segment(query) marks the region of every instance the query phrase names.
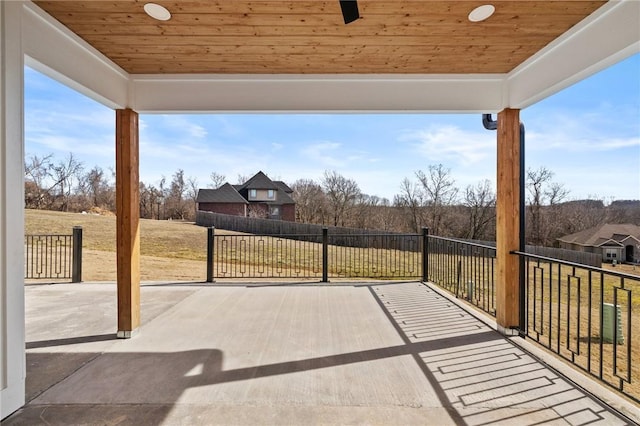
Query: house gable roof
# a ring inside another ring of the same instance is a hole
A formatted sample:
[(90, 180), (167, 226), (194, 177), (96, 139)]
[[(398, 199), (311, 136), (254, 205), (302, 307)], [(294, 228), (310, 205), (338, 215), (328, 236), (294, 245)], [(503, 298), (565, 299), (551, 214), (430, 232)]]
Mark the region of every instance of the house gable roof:
[(278, 194), (277, 204), (295, 204), (295, 200), (288, 194), (284, 191), (279, 189)]
[[(260, 171), (246, 182), (240, 185), (234, 185), (227, 183), (217, 189), (200, 189), (195, 202), (202, 203), (235, 203), (250, 204), (246, 197), (248, 189), (272, 189), (278, 192), (277, 200), (273, 202), (266, 202), (266, 204), (280, 205), (289, 204), (295, 204), (295, 202), (289, 194), (294, 192), (290, 187), (281, 181), (273, 181)], [(264, 201), (259, 202), (264, 203)]]
[(280, 188), (277, 185), (261, 171), (260, 171), (257, 173), (240, 187), (238, 190), (251, 189), (272, 189), (276, 190)]
[(274, 181), (275, 184), (281, 188), (279, 189), (281, 189), (288, 194), (290, 194), (294, 192), (287, 184), (282, 181)]
[(226, 183), (217, 189), (199, 189), (196, 201), (199, 203), (237, 203), (248, 204), (247, 200), (229, 183)]
[(585, 246), (592, 246), (596, 247), (601, 245), (608, 241), (613, 241), (618, 243), (624, 240), (630, 236), (636, 239), (640, 239), (640, 226), (632, 224), (604, 224), (599, 226), (561, 237), (557, 241)]

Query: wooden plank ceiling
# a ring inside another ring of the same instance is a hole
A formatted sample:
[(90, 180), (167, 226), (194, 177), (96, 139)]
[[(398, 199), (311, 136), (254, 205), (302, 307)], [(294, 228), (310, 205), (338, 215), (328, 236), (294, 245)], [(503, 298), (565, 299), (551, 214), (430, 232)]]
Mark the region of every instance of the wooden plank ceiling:
[[(479, 1), (427, 0), (358, 0), (361, 19), (348, 25), (344, 25), (338, 0), (250, 1), (246, 0), (154, 1), (171, 11), (172, 17), (169, 21), (156, 21), (143, 12), (145, 1), (129, 0), (95, 1), (55, 1), (35, 1), (35, 3), (128, 72), (134, 74), (179, 73), (294, 74), (382, 74), (505, 73), (510, 71), (605, 3), (607, 1), (570, 1), (494, 0)], [(475, 7), (488, 3), (495, 5), (496, 13), (484, 22), (471, 23), (467, 16)]]

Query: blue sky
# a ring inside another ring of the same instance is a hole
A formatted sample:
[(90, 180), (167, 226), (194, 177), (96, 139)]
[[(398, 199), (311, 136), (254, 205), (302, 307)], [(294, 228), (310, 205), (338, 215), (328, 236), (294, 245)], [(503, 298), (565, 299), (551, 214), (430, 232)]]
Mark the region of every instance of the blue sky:
[[(357, 182), (363, 192), (392, 200), (405, 177), (415, 180), (415, 172), (440, 163), (447, 166), (460, 189), (488, 178), (496, 185), (495, 133), (484, 129), (479, 115), (378, 114), (372, 115), (350, 114), (334, 115), (312, 114), (220, 114), (216, 115), (140, 115), (140, 177), (143, 182), (156, 185), (163, 175), (169, 180), (176, 169), (183, 169), (186, 176), (196, 178), (202, 188), (208, 185), (211, 172), (222, 174), (233, 184), (239, 175), (251, 176), (260, 169), (273, 179), (281, 179), (290, 184), (301, 178), (320, 180), (325, 170), (335, 171)], [(527, 129), (526, 168), (546, 167), (555, 173), (554, 181), (561, 183), (570, 191), (569, 199), (595, 197), (609, 201), (619, 199), (640, 199), (640, 53), (520, 112)], [(96, 165), (106, 170), (115, 165), (113, 111), (27, 67), (25, 71), (25, 152), (27, 156), (52, 154), (59, 160), (71, 152), (89, 169)]]

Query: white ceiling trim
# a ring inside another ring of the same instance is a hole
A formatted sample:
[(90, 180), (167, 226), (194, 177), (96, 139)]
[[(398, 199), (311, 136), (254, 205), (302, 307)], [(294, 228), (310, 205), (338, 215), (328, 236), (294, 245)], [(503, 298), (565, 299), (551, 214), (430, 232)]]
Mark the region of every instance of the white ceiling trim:
[(501, 109), (503, 97), (503, 75), (374, 75), (266, 75), (182, 76), (132, 75), (132, 104), (135, 110), (142, 112), (366, 112), (374, 113), (391, 112), (468, 113), (495, 112)]
[(26, 65), (31, 67), (111, 108), (125, 108), (128, 104), (128, 93), (129, 75), (117, 65), (35, 5), (29, 1), (24, 3), (22, 17), (23, 21), (22, 42)]
[(640, 0), (610, 0), (609, 2), (526, 61), (510, 73), (508, 77), (509, 97), (507, 105), (511, 108), (523, 109), (640, 51)]

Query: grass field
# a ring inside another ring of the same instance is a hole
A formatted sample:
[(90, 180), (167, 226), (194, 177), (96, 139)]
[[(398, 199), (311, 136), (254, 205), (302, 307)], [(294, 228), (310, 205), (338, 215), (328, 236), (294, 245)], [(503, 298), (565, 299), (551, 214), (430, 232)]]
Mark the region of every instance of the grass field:
[[(206, 277), (206, 260), (207, 234), (206, 229), (191, 223), (140, 219), (141, 247), (141, 278), (146, 281), (173, 280), (204, 281)], [(83, 226), (83, 281), (112, 281), (116, 279), (116, 229), (114, 216), (102, 216), (86, 214), (57, 212), (37, 210), (25, 210), (25, 234), (70, 234), (74, 226)], [(219, 230), (218, 234), (233, 234)]]

